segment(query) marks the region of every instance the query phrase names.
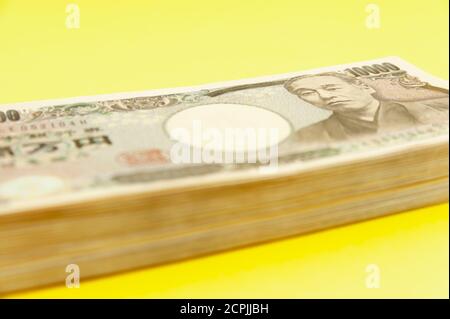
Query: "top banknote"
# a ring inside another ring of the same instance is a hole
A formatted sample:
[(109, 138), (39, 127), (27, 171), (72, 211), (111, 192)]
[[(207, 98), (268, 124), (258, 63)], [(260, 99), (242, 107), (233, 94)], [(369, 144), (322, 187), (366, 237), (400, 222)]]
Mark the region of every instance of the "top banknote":
[(0, 213), (7, 213), (15, 210), (138, 191), (153, 191), (168, 188), (260, 178), (272, 174), (283, 174), (290, 170), (306, 169), (359, 157), (368, 157), (423, 143), (448, 143), (449, 96), (447, 82), (430, 76), (398, 58), (391, 57), (382, 59), (268, 77), (193, 87), (107, 95), (4, 105), (0, 106)]

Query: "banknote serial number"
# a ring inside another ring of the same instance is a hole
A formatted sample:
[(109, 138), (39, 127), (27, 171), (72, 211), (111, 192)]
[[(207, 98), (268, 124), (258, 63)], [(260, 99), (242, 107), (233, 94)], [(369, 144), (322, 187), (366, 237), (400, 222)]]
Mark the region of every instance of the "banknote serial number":
[(5, 111), (0, 111), (0, 123), (9, 122), (15, 122), (20, 121), (21, 117), (20, 118), (20, 113), (16, 110), (9, 110)]

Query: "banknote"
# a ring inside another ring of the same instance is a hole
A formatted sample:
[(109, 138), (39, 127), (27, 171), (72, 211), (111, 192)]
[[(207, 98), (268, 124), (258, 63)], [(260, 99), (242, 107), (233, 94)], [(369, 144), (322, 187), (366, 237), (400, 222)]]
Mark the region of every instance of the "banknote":
[(395, 57), (380, 59), (293, 73), (193, 87), (82, 97), (57, 100), (0, 105), (0, 213), (23, 209), (142, 190), (159, 190), (172, 187), (186, 187), (203, 183), (231, 182), (242, 179), (256, 179), (273, 174), (282, 174), (292, 169), (307, 169), (351, 158), (371, 156), (416, 144), (448, 140), (448, 82), (434, 77)]

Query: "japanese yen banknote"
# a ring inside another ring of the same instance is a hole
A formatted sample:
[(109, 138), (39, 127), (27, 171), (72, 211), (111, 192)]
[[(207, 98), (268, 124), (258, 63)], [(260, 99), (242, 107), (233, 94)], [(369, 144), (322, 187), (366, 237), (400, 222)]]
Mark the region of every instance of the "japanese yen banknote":
[(280, 75), (187, 88), (181, 88), (75, 98), (60, 100), (0, 105), (0, 213), (19, 208), (114, 194), (144, 189), (148, 190), (240, 179), (280, 173), (286, 168), (304, 169), (357, 156), (371, 156), (416, 143), (427, 143), (448, 139), (448, 122), (449, 102), (447, 82), (433, 77), (398, 58), (390, 57), (377, 60)]

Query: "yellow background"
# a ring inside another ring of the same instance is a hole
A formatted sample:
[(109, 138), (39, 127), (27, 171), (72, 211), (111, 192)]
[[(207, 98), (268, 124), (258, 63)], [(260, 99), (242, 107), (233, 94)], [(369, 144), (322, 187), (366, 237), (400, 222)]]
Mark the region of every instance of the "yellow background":
[[(448, 0), (410, 1), (376, 1), (228, 0), (201, 1), (171, 0), (135, 1), (131, 0), (99, 1), (90, 0), (50, 1), (0, 0), (0, 104), (15, 102), (192, 85), (281, 73), (388, 56), (397, 55), (435, 75), (448, 79)], [(449, 297), (449, 254), (448, 205), (441, 205), (394, 216), (266, 244), (93, 280), (82, 280), (80, 289), (67, 289), (62, 284), (55, 287), (15, 294), (10, 297), (287, 297)], [(366, 28), (366, 7), (370, 2), (378, 4), (381, 15), (381, 29)], [(66, 29), (66, 5), (76, 2), (81, 12), (79, 29)], [(381, 288), (366, 289), (366, 266), (375, 263), (381, 271)]]

